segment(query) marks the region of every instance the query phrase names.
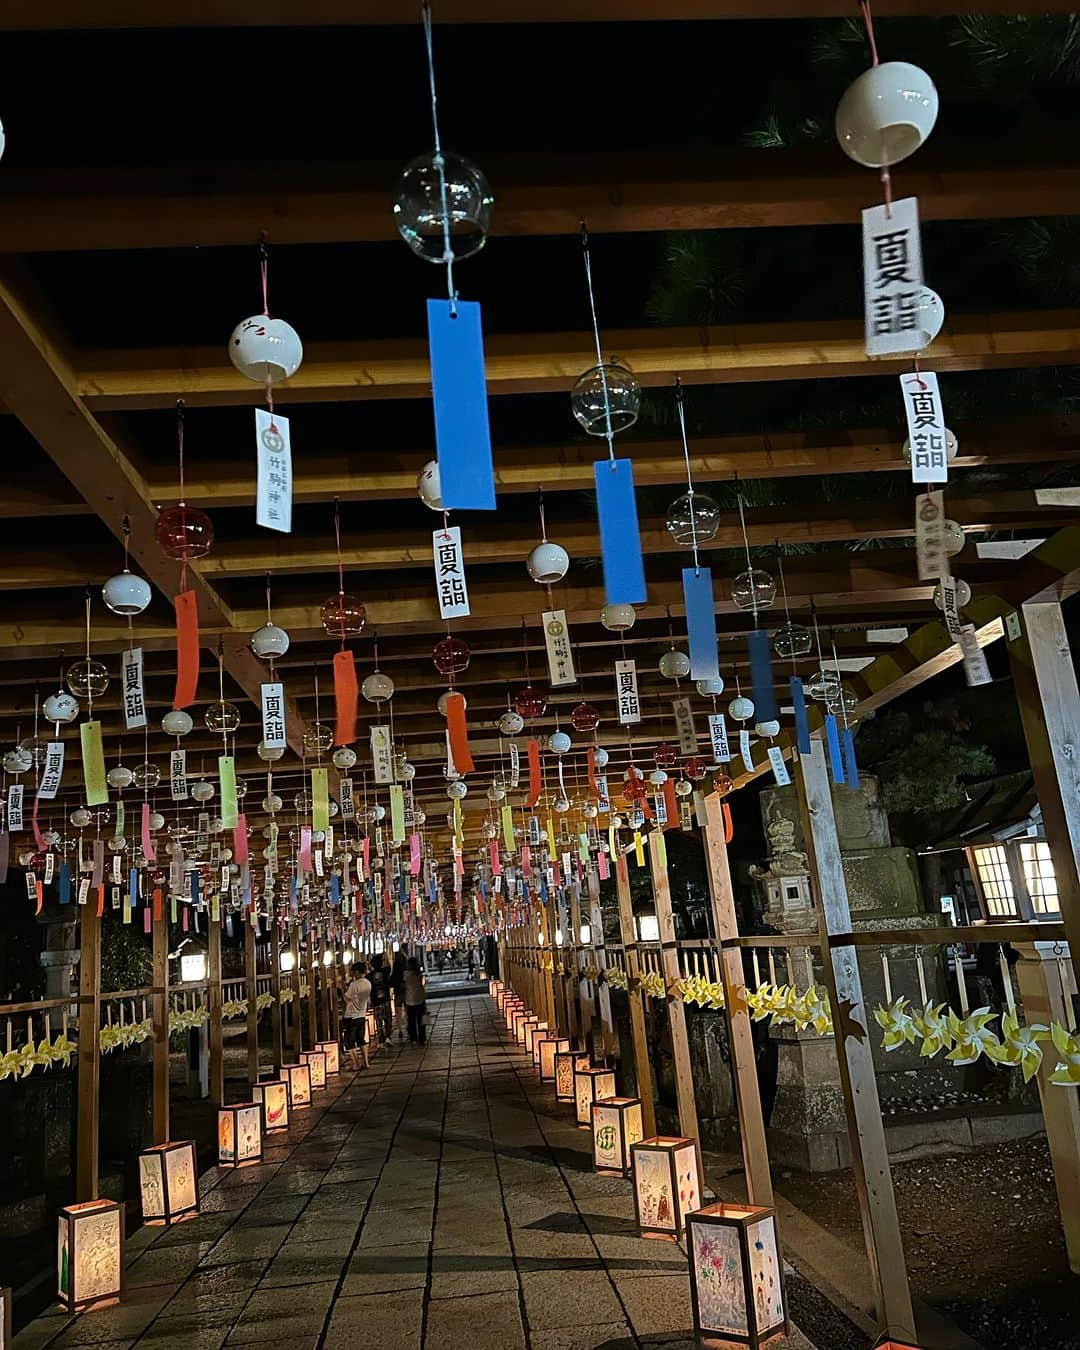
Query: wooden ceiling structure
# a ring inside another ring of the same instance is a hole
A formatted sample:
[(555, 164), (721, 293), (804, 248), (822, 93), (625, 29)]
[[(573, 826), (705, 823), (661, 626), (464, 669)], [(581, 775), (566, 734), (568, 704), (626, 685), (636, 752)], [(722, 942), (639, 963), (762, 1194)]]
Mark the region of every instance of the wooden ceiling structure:
[[(271, 576), (274, 620), (291, 632), (292, 650), (278, 665), (288, 686), (292, 750), (316, 715), (332, 722), (331, 643), (318, 621), (321, 602), (337, 588), (332, 502), (341, 501), (346, 587), (367, 605), (368, 629), (355, 644), (362, 678), (378, 662), (395, 679), (394, 726), (432, 823), (445, 811), (443, 722), (434, 705), (446, 683), (431, 664), (431, 645), (443, 635), (432, 582), (431, 515), (417, 500), (416, 475), (434, 453), (422, 298), (443, 280), (397, 241), (389, 209), (395, 172), (428, 143), (407, 128), (370, 153), (340, 141), (306, 160), (288, 148), (269, 166), (257, 120), (213, 151), (168, 144), (159, 161), (116, 153), (116, 124), (73, 165), (60, 126), (78, 110), (78, 88), (24, 153), (18, 107), (3, 107), (9, 150), (0, 167), (0, 431), (6, 474), (0, 505), (0, 737), (7, 746), (82, 647), (84, 591), (94, 589), (93, 644), (114, 678), (99, 707), (110, 759), (143, 760), (142, 733), (122, 735), (117, 682), (128, 625), (103, 609), (97, 588), (121, 566), (122, 522), (129, 521), (131, 557), (157, 594), (133, 629), (146, 654), (150, 757), (164, 769), (173, 740), (159, 731), (176, 679), (171, 604), (179, 573), (153, 540), (156, 511), (178, 499), (173, 409), (186, 406), (187, 500), (212, 514), (216, 548), (192, 568), (206, 651), (188, 762), (212, 772), (220, 741), (201, 729), (201, 706), (217, 698), (216, 652), (222, 650), (226, 695), (242, 707), (237, 766), (261, 798), (256, 699), (265, 670), (247, 644), (265, 617), (265, 577)], [(568, 404), (572, 380), (593, 362), (574, 235), (588, 221), (603, 298), (620, 290), (620, 265), (661, 258), (665, 230), (845, 232), (853, 293), (859, 281), (858, 213), (881, 189), (830, 145), (774, 151), (625, 144), (599, 156), (570, 143), (484, 149), (484, 126), (515, 117), (514, 106), (482, 106), (469, 121), (470, 153), (496, 185), (490, 245), (460, 272), (463, 293), (483, 299), (499, 510), (461, 515), (473, 616), (453, 626), (473, 647), (463, 689), (478, 768), (466, 806), (478, 823), (491, 771), (505, 752), (494, 725), (526, 674), (546, 685), (539, 617), (547, 595), (528, 579), (523, 560), (538, 537), (536, 492), (543, 490), (549, 530), (574, 560), (551, 600), (570, 615), (580, 685), (554, 693), (537, 729), (548, 732), (584, 698), (603, 714), (598, 739), (623, 764), (627, 734), (615, 725), (612, 665), (621, 643), (598, 623), (604, 598), (591, 482), (596, 446), (577, 433)], [(650, 278), (635, 276), (603, 340), (660, 399), (678, 375), (691, 398), (714, 385), (690, 445), (696, 483), (803, 484), (804, 492), (749, 511), (750, 546), (782, 551), (791, 616), (807, 623), (812, 605), (841, 658), (869, 660), (890, 649), (880, 630), (915, 629), (938, 616), (912, 553), (913, 517), (898, 403), (894, 425), (731, 428), (715, 398), (764, 384), (795, 398), (826, 382), (840, 403), (867, 383), (891, 383), (902, 365), (865, 360), (860, 314), (811, 318), (772, 313), (725, 326), (650, 325), (641, 302)], [(7, 1), (0, 14), (9, 67), (53, 44), (73, 69), (81, 43), (106, 60), (99, 80), (163, 58), (177, 29), (187, 44), (175, 62), (230, 29), (280, 56), (289, 27), (309, 28), (298, 62), (332, 49), (344, 33), (403, 22), (398, 0), (271, 0), (256, 9), (227, 0)], [(1040, 489), (1078, 481), (1080, 420), (1037, 407), (962, 420), (948, 512), (971, 537), (956, 567), (978, 596), (1021, 593), (1023, 563), (976, 556), (975, 538), (1043, 537), (1075, 520), (1075, 508)], [(772, 33), (787, 20), (851, 16), (849, 0), (542, 0), (438, 0), (437, 43), (466, 24), (487, 66), (522, 48), (523, 24), (596, 23), (641, 54), (651, 32), (714, 19), (718, 44), (736, 25), (765, 68)], [(1074, 135), (1047, 135), (1023, 161), (953, 135), (945, 117), (934, 139), (896, 177), (941, 231), (981, 220), (1080, 215), (1080, 155)], [(261, 393), (230, 366), (223, 337), (255, 304), (255, 241), (270, 239), (272, 307), (300, 329), (306, 354), (298, 375), (274, 393), (293, 419), (295, 532), (278, 537), (255, 527), (251, 410)], [(985, 390), (997, 371), (1070, 368), (1080, 362), (1080, 309), (995, 306), (988, 282), (983, 305), (951, 308), (931, 365)], [(684, 638), (679, 551), (648, 501), (641, 510), (649, 596), (624, 644), (640, 665), (644, 722), (633, 734), (639, 761), (672, 732), (671, 685), (656, 669), (671, 636)], [(746, 618), (729, 599), (742, 542), (737, 513), (729, 508), (704, 559), (714, 568), (722, 669), (730, 687), (746, 669)], [(640, 488), (678, 495), (685, 475), (681, 446), (661, 418), (620, 440)], [(381, 78), (422, 115), (426, 97), (419, 33), (409, 25), (382, 35), (398, 64)], [(940, 0), (877, 0), (879, 17), (933, 18), (956, 10)], [(1064, 12), (1054, 0), (982, 0), (983, 13)], [(140, 101), (138, 137), (152, 138), (159, 110)], [(301, 762), (291, 754), (274, 777), (300, 786)], [(472, 77), (451, 59), (441, 71), (447, 89)], [(825, 486), (845, 478), (866, 486), (838, 500)], [(551, 308), (543, 305), (544, 282), (563, 276)], [(583, 781), (583, 756), (568, 757), (572, 782)], [(79, 795), (70, 771), (65, 810)], [(641, 97), (628, 74), (625, 99)]]

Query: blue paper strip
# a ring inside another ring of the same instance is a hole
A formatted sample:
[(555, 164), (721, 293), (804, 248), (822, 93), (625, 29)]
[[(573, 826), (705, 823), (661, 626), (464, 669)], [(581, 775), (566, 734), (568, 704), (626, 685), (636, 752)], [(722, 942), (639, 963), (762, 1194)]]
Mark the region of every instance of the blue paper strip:
[(606, 599), (609, 604), (643, 604), (647, 596), (631, 461), (627, 460), (605, 460), (594, 463)]
[(457, 301), (456, 318), (451, 316), (449, 300), (431, 300), (427, 304), (432, 387), (441, 497), (446, 509), (494, 510), (496, 506), (480, 306), (477, 302)]
[(58, 899), (60, 904), (67, 904), (71, 903), (71, 872), (68, 864), (62, 863), (59, 870), (58, 887)]
[(811, 749), (810, 734), (807, 706), (804, 693), (803, 683), (800, 677), (792, 676), (789, 684), (791, 697), (793, 705), (798, 750), (802, 754), (809, 754)]
[(755, 707), (755, 722), (759, 723), (777, 719), (777, 710), (770, 653), (770, 636), (765, 630), (755, 629), (749, 632), (747, 636), (752, 688), (752, 697)]
[(138, 900), (138, 871), (135, 869), (129, 869), (129, 904), (133, 909), (137, 906)]
[(199, 905), (201, 902), (201, 896), (200, 875), (198, 871), (191, 872), (191, 901), (193, 905)]
[(858, 790), (860, 783), (860, 777), (856, 757), (853, 730), (849, 727), (845, 727), (842, 734), (842, 746), (847, 785), (853, 790)]
[(331, 904), (335, 906), (340, 906), (340, 879), (337, 873), (332, 873), (330, 881)]
[(710, 569), (689, 567), (682, 571), (687, 627), (691, 678), (695, 680), (719, 679), (718, 646), (712, 574)]
[(845, 780), (845, 775), (838, 729), (837, 720), (834, 714), (828, 713), (825, 717), (825, 727), (828, 752), (833, 781), (836, 784), (843, 784)]

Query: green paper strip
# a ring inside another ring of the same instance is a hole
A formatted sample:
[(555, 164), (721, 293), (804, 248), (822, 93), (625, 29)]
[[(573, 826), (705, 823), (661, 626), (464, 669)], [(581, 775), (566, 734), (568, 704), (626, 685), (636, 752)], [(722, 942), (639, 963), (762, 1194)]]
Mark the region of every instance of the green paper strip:
[(97, 721), (87, 721), (80, 725), (80, 734), (84, 781), (86, 792), (86, 805), (91, 806), (107, 805), (108, 797), (102, 739), (101, 724)]
[(504, 846), (508, 853), (513, 852), (515, 846), (512, 807), (505, 803), (502, 808), (502, 826)]
[(326, 768), (312, 768), (311, 773), (312, 817), (312, 826), (314, 831), (326, 831), (329, 827), (328, 775)]
[(403, 843), (405, 838), (405, 824), (403, 791), (400, 785), (394, 783), (390, 788), (392, 836), (392, 843), (397, 844)]
[(587, 864), (589, 860), (589, 842), (587, 833), (583, 832), (579, 834), (579, 859), (583, 864)]
[(122, 799), (118, 799), (116, 809), (116, 820), (115, 824), (114, 837), (121, 838), (124, 836), (124, 832), (126, 820), (125, 808)]
[(237, 825), (238, 811), (234, 757), (225, 755), (219, 757), (220, 815), (223, 828), (232, 829)]
[(667, 868), (666, 842), (662, 830), (657, 829), (650, 833), (649, 838), (657, 867)]

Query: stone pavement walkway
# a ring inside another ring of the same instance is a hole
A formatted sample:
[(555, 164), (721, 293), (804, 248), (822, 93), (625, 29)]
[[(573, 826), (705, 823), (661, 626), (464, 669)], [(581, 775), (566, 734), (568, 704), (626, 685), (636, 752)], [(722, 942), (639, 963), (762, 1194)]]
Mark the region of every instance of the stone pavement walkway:
[[(14, 1339), (15, 1350), (54, 1350), (93, 1345), (99, 1350), (216, 1350), (222, 1346), (269, 1344), (332, 1350), (626, 1350), (646, 1344), (671, 1348), (693, 1345), (685, 1249), (635, 1236), (630, 1183), (593, 1174), (587, 1132), (580, 1131), (501, 1030), (490, 998), (479, 996), (436, 1003), (427, 1047), (395, 1046), (376, 1056), (369, 1071), (343, 1078), (284, 1135), (272, 1136), (263, 1165), (234, 1171), (214, 1169), (202, 1178), (202, 1215), (172, 1228), (141, 1227), (127, 1243), (127, 1287), (123, 1303), (74, 1317), (57, 1309), (32, 1322)], [(791, 1350), (808, 1344), (797, 1334), (784, 1343)]]

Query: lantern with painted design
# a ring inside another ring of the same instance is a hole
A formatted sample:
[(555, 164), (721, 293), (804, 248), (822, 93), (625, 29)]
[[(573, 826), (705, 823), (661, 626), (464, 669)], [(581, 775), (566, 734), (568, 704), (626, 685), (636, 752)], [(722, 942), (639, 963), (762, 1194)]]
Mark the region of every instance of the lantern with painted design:
[(536, 1038), (541, 1035), (546, 1033), (548, 1029), (548, 1024), (543, 1021), (538, 1021), (534, 1024), (528, 1025), (525, 1030), (524, 1045), (526, 1052), (530, 1057), (534, 1057), (534, 1050)]
[(59, 1301), (69, 1312), (82, 1312), (89, 1308), (118, 1301), (123, 1291), (123, 1209), (119, 1202), (97, 1199), (60, 1208), (58, 1216), (57, 1263)]
[(686, 1223), (695, 1334), (698, 1346), (745, 1346), (752, 1350), (772, 1344), (787, 1334), (788, 1328), (784, 1294), (782, 1262), (773, 1209), (764, 1207), (718, 1202), (687, 1215)]
[(640, 1236), (678, 1239), (684, 1231), (687, 1214), (699, 1208), (702, 1190), (700, 1160), (697, 1142), (690, 1137), (656, 1136), (631, 1145), (631, 1166), (636, 1218)]
[(194, 1141), (176, 1141), (154, 1146), (142, 1151), (139, 1156), (141, 1204), (144, 1223), (168, 1225), (199, 1214), (196, 1149)]
[[(561, 1038), (555, 1035), (550, 1035), (540, 1041), (539, 1073), (541, 1083), (554, 1083), (556, 1079), (556, 1056), (561, 1053), (569, 1055), (570, 1049), (570, 1041), (566, 1038)], [(571, 1068), (571, 1088), (572, 1086), (572, 1066)]]
[(289, 1123), (289, 1086), (287, 1080), (283, 1077), (262, 1080), (252, 1085), (253, 1099), (262, 1106), (262, 1121), (264, 1134), (287, 1130)]
[(325, 1053), (319, 1049), (308, 1051), (301, 1051), (300, 1056), (301, 1064), (305, 1064), (309, 1067), (311, 1087), (313, 1091), (326, 1089), (327, 1059)]
[(534, 1028), (539, 1025), (539, 1018), (534, 1014), (527, 1012), (525, 1016), (515, 1019), (516, 1024), (515, 1035), (518, 1044), (524, 1046), (530, 1028)]
[(219, 1166), (236, 1168), (253, 1165), (262, 1161), (262, 1107), (259, 1101), (219, 1107), (218, 1120)]
[(282, 1065), (282, 1075), (285, 1079), (288, 1087), (288, 1103), (290, 1110), (310, 1107), (312, 1099), (311, 1094), (312, 1090), (310, 1069), (307, 1063)]
[(600, 1099), (616, 1096), (614, 1071), (603, 1067), (586, 1065), (574, 1070), (574, 1093), (576, 1122), (580, 1128), (589, 1129), (591, 1125), (591, 1111), (593, 1103)]
[(548, 1029), (536, 1033), (533, 1038), (532, 1053), (533, 1066), (539, 1072), (542, 1048), (545, 1043), (558, 1039), (557, 1032)]
[(316, 1050), (322, 1051), (326, 1057), (326, 1075), (337, 1075), (340, 1071), (340, 1045), (336, 1040), (316, 1041)]
[(631, 1165), (631, 1147), (643, 1138), (643, 1109), (641, 1099), (636, 1097), (613, 1097), (592, 1102), (593, 1159), (595, 1171), (603, 1175), (628, 1177)]
[(590, 1061), (588, 1053), (576, 1050), (558, 1051), (555, 1057), (555, 1095), (557, 1101), (570, 1103), (575, 1101), (574, 1075), (577, 1071), (588, 1066)]

